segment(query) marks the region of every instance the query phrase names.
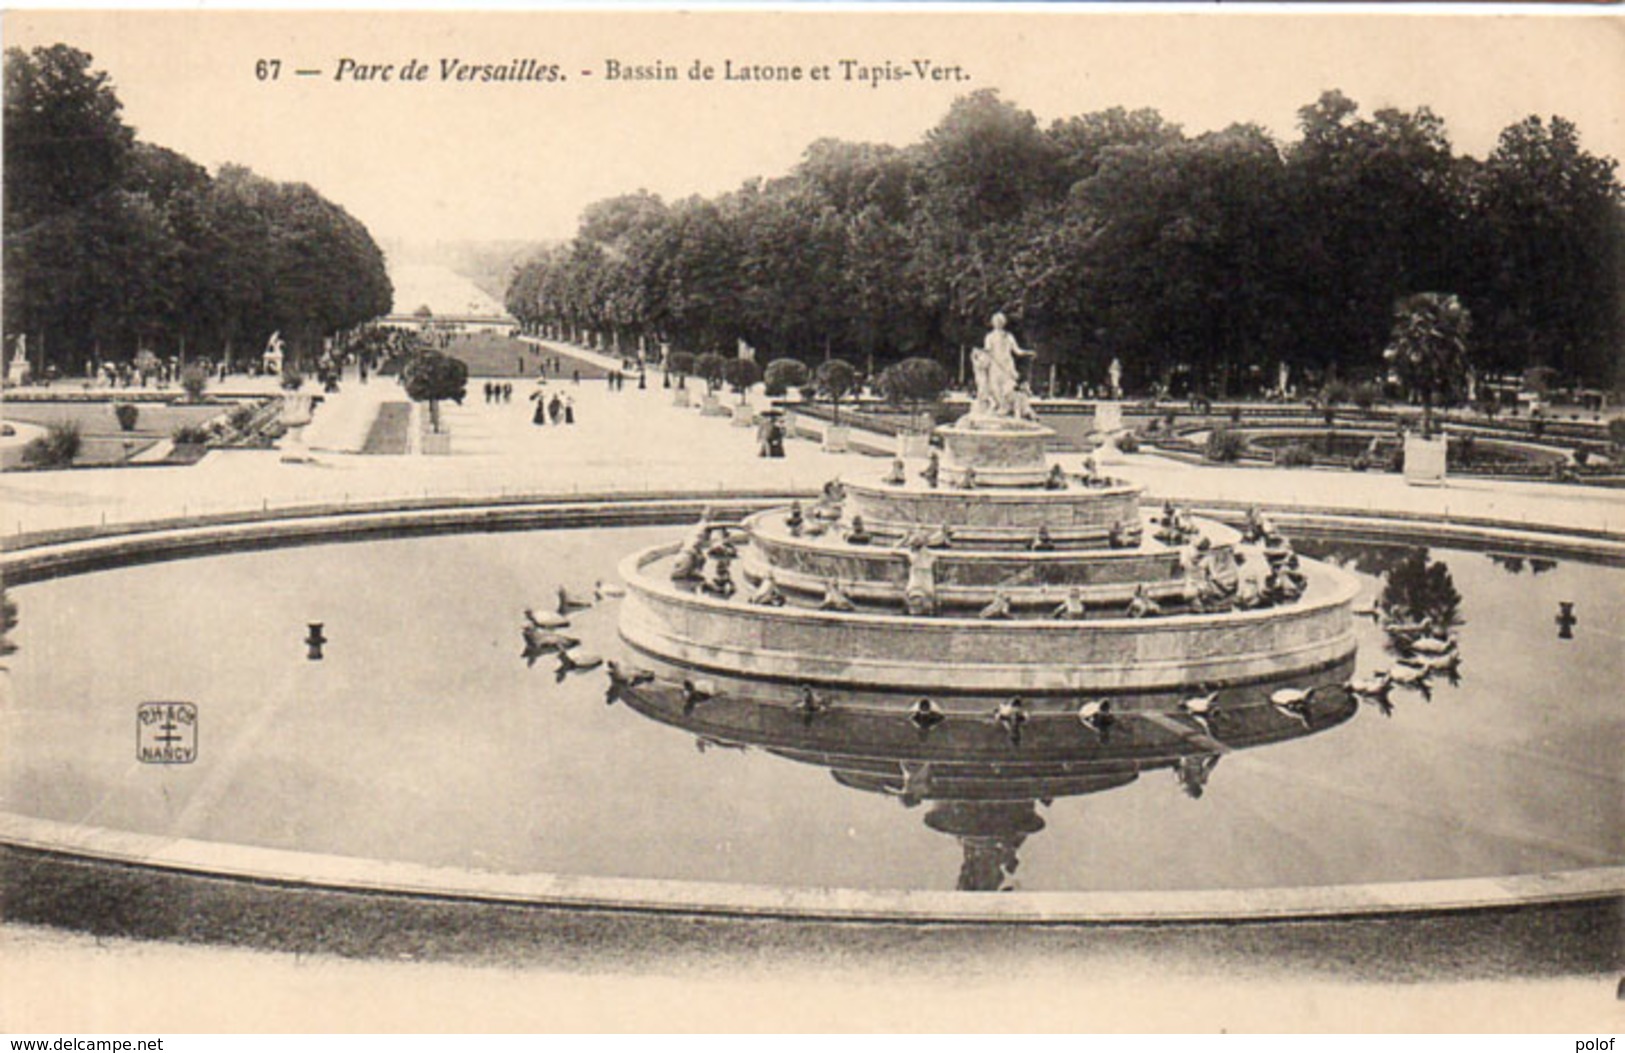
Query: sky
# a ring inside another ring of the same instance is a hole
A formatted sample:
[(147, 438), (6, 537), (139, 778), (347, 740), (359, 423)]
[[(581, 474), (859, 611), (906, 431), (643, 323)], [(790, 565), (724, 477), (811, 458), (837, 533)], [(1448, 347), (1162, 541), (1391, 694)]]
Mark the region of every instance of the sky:
[[(1457, 151), (1483, 156), (1502, 128), (1530, 114), (1566, 116), (1592, 152), (1625, 159), (1625, 19), (1604, 12), (1395, 14), (1222, 12), (1129, 14), (1047, 8), (955, 11), (925, 10), (398, 12), (6, 11), (2, 26), (7, 47), (66, 42), (89, 52), (109, 75), (137, 134), (209, 166), (238, 162), (274, 179), (307, 182), (360, 218), (381, 239), (417, 241), (569, 238), (586, 204), (642, 188), (669, 198), (725, 192), (751, 177), (784, 174), (818, 137), (903, 144), (921, 139), (960, 94), (990, 86), (1044, 122), (1112, 106), (1152, 107), (1193, 134), (1241, 122), (1258, 122), (1284, 142), (1296, 137), (1296, 111), (1334, 87), (1371, 110), (1428, 105), (1443, 117)], [(527, 71), (556, 66), (562, 81), (459, 82), (449, 63), (506, 65), (528, 59)], [(609, 79), (610, 63), (674, 69), (677, 81)], [(740, 80), (741, 66), (795, 66), (800, 81)], [(859, 77), (858, 69), (893, 70), (946, 70), (941, 79)], [(427, 80), (402, 79), (402, 68), (413, 59), (427, 66)], [(352, 75), (361, 66), (391, 66), (368, 80)], [(712, 68), (712, 79), (689, 79), (696, 62)]]

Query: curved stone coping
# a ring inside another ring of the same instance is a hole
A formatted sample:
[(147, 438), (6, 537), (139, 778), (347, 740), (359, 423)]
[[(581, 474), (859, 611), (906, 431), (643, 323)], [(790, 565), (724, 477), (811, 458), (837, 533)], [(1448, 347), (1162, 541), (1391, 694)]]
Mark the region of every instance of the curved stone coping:
[(861, 514), (869, 527), (898, 534), (921, 525), (973, 532), (989, 540), (1005, 539), (1013, 541), (1028, 538), (1042, 524), (1056, 537), (1103, 540), (1114, 522), (1140, 523), (1140, 487), (1128, 485), (1086, 488), (1080, 486), (1054, 491), (1032, 488), (958, 490), (945, 487), (933, 489), (918, 485), (889, 486), (883, 483), (845, 483), (846, 497), (842, 509), (848, 519)]
[(1049, 490), (1037, 487), (1023, 491), (996, 489), (957, 490), (946, 486), (930, 487), (916, 477), (918, 472), (910, 468), (908, 481), (898, 485), (865, 481), (841, 481), (848, 494), (858, 493), (883, 500), (887, 496), (939, 499), (947, 503), (974, 503), (1023, 506), (1049, 504), (1079, 504), (1081, 498), (1098, 499), (1125, 496), (1140, 497), (1145, 487), (1116, 479), (1104, 486), (1088, 487), (1077, 481), (1076, 474), (1068, 474), (1069, 486), (1064, 490)]
[[(1083, 600), (1100, 605), (1125, 602), (1142, 583), (1154, 599), (1183, 597), (1186, 587), (1179, 550), (1151, 540), (1147, 529), (1140, 531), (1141, 541), (1135, 548), (1064, 547), (1067, 537), (1059, 537), (1056, 551), (1033, 552), (1023, 548), (978, 549), (960, 545), (933, 550), (938, 599), (950, 603), (986, 603), (997, 588), (1004, 588), (1016, 605), (1055, 604), (1070, 588), (1079, 587)], [(742, 524), (752, 542), (741, 558), (741, 569), (749, 580), (758, 581), (771, 571), (779, 585), (803, 592), (821, 593), (827, 580), (836, 578), (853, 598), (901, 601), (908, 580), (909, 550), (894, 542), (855, 546), (829, 534), (817, 537), (794, 537), (783, 527), (783, 509), (770, 509), (747, 517)], [(1199, 523), (1216, 553), (1228, 554), (1240, 540), (1239, 532), (1214, 520)]]
[[(1187, 585), (1184, 579), (1165, 576), (1152, 580), (1087, 584), (1051, 583), (1031, 585), (1011, 584), (946, 584), (943, 579), (953, 571), (938, 561), (935, 595), (941, 605), (969, 607), (987, 604), (998, 590), (1003, 590), (1014, 607), (1054, 607), (1075, 587), (1084, 603), (1091, 606), (1125, 605), (1142, 584), (1148, 597), (1158, 601), (1185, 599)], [(740, 560), (741, 570), (747, 581), (758, 582), (771, 573), (777, 586), (806, 595), (822, 595), (827, 582), (835, 578), (848, 596), (856, 600), (902, 604), (906, 589), (907, 559), (900, 551), (881, 548), (867, 559), (893, 557), (887, 566), (892, 575), (886, 578), (863, 577), (849, 572), (837, 573), (833, 567), (811, 571), (794, 569), (764, 561), (751, 549)]]
[(742, 884), (564, 875), (547, 873), (511, 874), (135, 834), (0, 812), (0, 843), (11, 849), (100, 864), (302, 889), (512, 906), (614, 912), (866, 922), (1058, 925), (1270, 922), (1510, 909), (1535, 905), (1612, 901), (1625, 894), (1625, 865), (1545, 874), (1311, 887), (1157, 891), (1015, 892), (994, 895), (965, 892), (774, 887)]
[[(674, 542), (652, 546), (625, 556), (618, 568), (624, 581), (644, 592), (705, 609), (727, 612), (751, 612), (837, 624), (863, 624), (921, 629), (921, 619), (912, 616), (861, 612), (834, 612), (785, 607), (750, 606), (739, 600), (725, 600), (679, 589), (672, 583), (641, 572), (650, 563), (676, 553), (682, 545)], [(1088, 628), (1144, 631), (1148, 627), (1183, 627), (1221, 622), (1226, 626), (1277, 621), (1289, 616), (1317, 613), (1357, 598), (1361, 586), (1351, 574), (1322, 562), (1305, 560), (1314, 575), (1331, 579), (1326, 585), (1315, 589), (1313, 579), (1310, 592), (1296, 604), (1251, 610), (1235, 610), (1215, 613), (1167, 615), (1148, 619), (1103, 619), (1087, 622)], [(924, 625), (962, 631), (986, 632), (1012, 626), (1043, 627), (1059, 632), (1084, 623), (1057, 621), (992, 621), (971, 617), (932, 617)]]
[(622, 638), (642, 651), (687, 666), (768, 678), (913, 691), (1030, 693), (1156, 691), (1205, 682), (1228, 684), (1285, 676), (1346, 657), (1357, 648), (1350, 608), (1361, 587), (1353, 575), (1325, 564), (1309, 563), (1310, 591), (1291, 606), (1210, 614), (1174, 614), (1149, 619), (1105, 618), (1076, 621), (1023, 620), (1001, 621), (952, 616), (921, 619), (895, 614), (754, 606), (685, 591), (645, 568), (677, 550), (673, 543), (634, 552), (618, 569), (629, 590), (619, 619)]
[[(1248, 441), (1256, 437), (1295, 439), (1318, 438), (1330, 433), (1356, 436), (1362, 438), (1384, 438), (1394, 443), (1400, 441), (1389, 421), (1385, 427), (1381, 421), (1372, 427), (1362, 428), (1352, 421), (1347, 423), (1340, 420), (1330, 428), (1291, 424), (1272, 426), (1243, 425), (1232, 429)], [(1445, 426), (1444, 434), (1455, 443), (1470, 437), (1486, 451), (1501, 447), (1532, 453), (1554, 455), (1553, 459), (1564, 460), (1569, 452), (1568, 448), (1556, 443), (1546, 443), (1526, 437), (1510, 437), (1491, 431), (1482, 431), (1461, 425)], [(1203, 441), (1210, 428), (1200, 432), (1193, 431), (1189, 437), (1194, 441)]]
[[(1037, 535), (1025, 532), (1022, 547), (974, 547), (981, 540), (975, 530), (953, 530), (954, 546), (934, 549), (940, 556), (968, 562), (1003, 562), (1016, 558), (1044, 563), (1056, 563), (1131, 561), (1138, 559), (1178, 561), (1179, 549), (1155, 539), (1152, 528), (1154, 512), (1142, 512), (1126, 536), (1139, 539), (1133, 547), (1065, 546), (1063, 542), (1080, 534), (1093, 539), (1093, 532), (1051, 532), (1051, 538), (1056, 544), (1055, 550), (1033, 551), (1026, 546)], [(754, 538), (796, 549), (828, 555), (866, 556), (871, 555), (906, 557), (907, 549), (902, 540), (919, 526), (891, 535), (895, 540), (878, 539), (867, 545), (853, 545), (841, 539), (840, 532), (851, 524), (845, 519), (820, 536), (792, 535), (783, 524), (787, 513), (783, 508), (768, 508), (746, 517), (740, 525)], [(1213, 549), (1233, 548), (1241, 541), (1240, 531), (1214, 520), (1198, 520), (1197, 524)]]
[(58, 540), (50, 535), (36, 544), (24, 543), (0, 553), (0, 571), (12, 585), (124, 565), (247, 550), (369, 538), (432, 533), (691, 523), (707, 508), (731, 517), (782, 503), (788, 494), (671, 494), (648, 495), (601, 494), (504, 500), (436, 501), (421, 506), (416, 500), (352, 510), (336, 507), (297, 510), (296, 514), (237, 513), (191, 519), (181, 524), (135, 524), (127, 531)]
[[(1353, 533), (1365, 539), (1383, 542), (1417, 542), (1486, 550), (1506, 549), (1525, 554), (1587, 559), (1614, 565), (1625, 565), (1625, 537), (1577, 529), (1568, 532), (1553, 524), (1521, 524), (1475, 519), (1458, 520), (1433, 518), (1423, 514), (1395, 513), (1367, 513), (1354, 510), (1305, 510), (1284, 506), (1258, 505), (1275, 519), (1276, 525), (1309, 534), (1342, 535)], [(1241, 518), (1249, 504), (1243, 501), (1227, 502), (1204, 500), (1192, 503), (1194, 509), (1205, 515)]]

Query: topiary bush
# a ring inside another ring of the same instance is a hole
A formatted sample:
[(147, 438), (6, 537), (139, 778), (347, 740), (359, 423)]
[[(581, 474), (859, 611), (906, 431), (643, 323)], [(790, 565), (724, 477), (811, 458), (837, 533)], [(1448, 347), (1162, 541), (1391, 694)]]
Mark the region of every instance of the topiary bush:
[(194, 402), (201, 401), (208, 385), (209, 375), (206, 369), (197, 364), (191, 364), (182, 370), (180, 382), (188, 400)]
[(724, 378), (739, 396), (742, 404), (749, 389), (761, 379), (761, 371), (756, 362), (750, 359), (736, 358), (725, 362), (722, 372)]
[(728, 360), (718, 353), (708, 351), (697, 358), (694, 365), (694, 371), (706, 384), (708, 394), (712, 394), (723, 381), (724, 375)]
[(667, 369), (669, 373), (675, 374), (678, 380), (678, 387), (683, 388), (686, 377), (694, 374), (696, 363), (696, 357), (692, 352), (684, 351), (672, 351), (667, 358)]
[(79, 424), (71, 421), (59, 421), (48, 426), (46, 434), (32, 440), (23, 447), (22, 458), (24, 464), (43, 468), (64, 467), (72, 464), (78, 455), (82, 446), (82, 440)]
[(1275, 452), (1274, 463), (1279, 466), (1288, 467), (1308, 467), (1314, 465), (1314, 454), (1306, 445), (1295, 443), (1282, 448)]
[(183, 424), (174, 429), (171, 436), (173, 442), (177, 445), (203, 445), (207, 443), (210, 437), (206, 428), (197, 425)]
[(809, 374), (807, 366), (799, 360), (792, 358), (782, 358), (771, 361), (767, 366), (764, 375), (765, 394), (771, 397), (780, 397), (786, 394), (791, 387), (800, 388), (808, 384)]
[(832, 402), (833, 424), (839, 425), (839, 407), (842, 400), (855, 392), (857, 385), (857, 373), (853, 366), (841, 359), (832, 359), (820, 365), (813, 378), (819, 398)]
[(1233, 463), (1239, 459), (1246, 444), (1242, 435), (1228, 428), (1217, 428), (1209, 434), (1204, 450), (1204, 456), (1211, 461), (1223, 463)]
[(439, 401), (448, 399), (460, 405), (465, 397), (468, 372), (466, 363), (459, 359), (430, 350), (423, 350), (414, 354), (403, 367), (403, 377), (408, 397), (415, 401), (428, 403), (432, 432), (440, 433)]
[(127, 432), (133, 431), (139, 418), (139, 408), (133, 404), (125, 403), (118, 403), (113, 406), (113, 412), (121, 430)]
[(885, 398), (894, 405), (907, 405), (917, 420), (922, 406), (939, 400), (948, 387), (949, 377), (942, 365), (934, 360), (921, 357), (911, 357), (896, 363), (884, 370), (879, 377), (878, 384)]
[(1356, 407), (1363, 412), (1369, 412), (1379, 400), (1380, 391), (1375, 383), (1363, 382), (1352, 388), (1351, 398)]

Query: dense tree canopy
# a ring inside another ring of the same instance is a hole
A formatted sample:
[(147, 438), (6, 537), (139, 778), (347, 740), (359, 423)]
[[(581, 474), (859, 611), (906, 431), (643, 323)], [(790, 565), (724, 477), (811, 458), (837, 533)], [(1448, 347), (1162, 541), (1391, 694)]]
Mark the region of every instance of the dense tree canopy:
[(31, 353), (44, 347), (50, 364), (75, 373), (93, 359), (131, 359), (141, 349), (217, 357), (261, 349), (270, 333), (280, 330), (294, 356), (318, 352), (323, 337), (387, 312), (393, 298), (381, 251), (362, 224), (308, 186), (267, 181), (244, 168), (224, 165), (215, 177), (177, 152), (138, 140), (120, 118), (120, 106), (105, 73), (93, 70), (91, 56), (65, 45), (5, 52), (5, 210), (4, 309), (6, 338), (29, 334)]
[(529, 324), (599, 332), (614, 341), (730, 355), (740, 338), (768, 353), (816, 363), (838, 356), (878, 371), (909, 356), (933, 359), (954, 373), (996, 309), (1005, 311), (1024, 346), (1038, 350), (1040, 377), (1053, 369), (1063, 386), (1103, 384), (1112, 358), (1123, 362), (1127, 387), (1235, 393), (1273, 381), (1282, 363), (1306, 383), (1336, 375), (1381, 379), (1396, 303), (1424, 289), (1455, 293), (1475, 321), (1473, 356), (1483, 369), (1512, 372), (1542, 363), (1583, 384), (1619, 384), (1625, 326), (1625, 216), (1614, 161), (1585, 153), (1572, 123), (1532, 117), (1507, 129), (1490, 158), (1455, 155), (1442, 120), (1425, 107), (1362, 114), (1354, 101), (1333, 90), (1301, 109), (1297, 140), (1283, 144), (1252, 124), (1192, 137), (1151, 110), (1111, 109), (1056, 121), (1047, 128), (990, 90), (962, 97), (921, 142), (903, 148), (819, 139), (786, 176), (757, 179), (717, 198), (667, 202), (641, 191), (588, 208), (576, 239), (527, 262), (508, 289), (508, 310)]

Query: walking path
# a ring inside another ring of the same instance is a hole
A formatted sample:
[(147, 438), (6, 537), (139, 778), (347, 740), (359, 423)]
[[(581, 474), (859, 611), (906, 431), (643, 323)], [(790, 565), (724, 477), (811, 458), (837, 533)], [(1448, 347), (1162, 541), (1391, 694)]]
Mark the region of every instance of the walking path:
[[(603, 380), (516, 381), (511, 403), (485, 403), (476, 377), (462, 406), (443, 402), (441, 414), (453, 437), (449, 456), (360, 455), (381, 405), (405, 398), (394, 378), (375, 377), (366, 385), (351, 379), (320, 405), (305, 437), (317, 455), (312, 464), (283, 464), (276, 450), (213, 451), (196, 465), (6, 473), (0, 480), (0, 531), (3, 535), (198, 514), (391, 499), (686, 490), (791, 489), (814, 491), (832, 477), (854, 478), (877, 470), (877, 459), (860, 453), (830, 454), (808, 441), (790, 441), (782, 461), (758, 458), (755, 431), (678, 407), (651, 374), (648, 390), (611, 391)], [(1130, 455), (1109, 471), (1146, 486), (1148, 499), (1201, 503), (1219, 501), (1440, 517), (1497, 519), (1522, 525), (1625, 535), (1625, 492), (1561, 484), (1461, 479), (1437, 489), (1410, 487), (1397, 475), (1304, 469), (1254, 469), (1188, 465), (1149, 455)], [(533, 426), (531, 393), (539, 389), (572, 397), (577, 424)], [(245, 378), (221, 393), (273, 391), (274, 378)], [(540, 346), (588, 361), (607, 357), (543, 341)]]

